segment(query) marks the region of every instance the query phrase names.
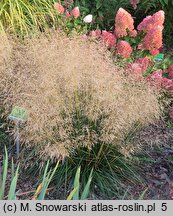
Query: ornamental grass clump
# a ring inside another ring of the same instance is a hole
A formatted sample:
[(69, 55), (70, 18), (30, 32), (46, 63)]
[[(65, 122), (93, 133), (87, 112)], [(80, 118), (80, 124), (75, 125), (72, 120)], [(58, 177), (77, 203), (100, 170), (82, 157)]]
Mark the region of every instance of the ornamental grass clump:
[[(32, 147), (37, 147), (42, 158), (56, 158), (68, 156), (72, 152), (79, 147), (86, 147), (90, 149), (95, 145), (99, 143), (115, 145), (120, 150), (136, 148), (136, 144), (129, 148), (128, 144), (123, 141), (129, 132), (134, 129), (134, 126), (143, 127), (155, 122), (160, 118), (161, 114), (160, 106), (158, 100), (159, 93), (144, 81), (135, 82), (132, 78), (124, 75), (122, 71), (113, 64), (108, 52), (102, 45), (84, 41), (76, 37), (70, 39), (60, 33), (56, 32), (48, 35), (41, 35), (37, 38), (33, 39), (25, 39), (22, 44), (15, 41), (11, 42), (13, 50), (9, 52), (9, 61), (2, 60), (1, 67), (6, 68), (1, 73), (1, 93), (4, 94), (3, 104), (6, 116), (10, 113), (13, 107), (18, 106), (27, 110), (28, 115), (28, 119), (21, 129), (21, 138), (23, 142), (23, 146)], [(8, 50), (1, 49), (0, 57)], [(0, 40), (0, 47), (4, 46), (4, 40)]]

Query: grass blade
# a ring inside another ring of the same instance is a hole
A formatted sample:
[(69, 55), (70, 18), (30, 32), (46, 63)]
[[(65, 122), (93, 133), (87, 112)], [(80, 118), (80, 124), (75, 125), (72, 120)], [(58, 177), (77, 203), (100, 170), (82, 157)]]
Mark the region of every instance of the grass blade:
[(11, 179), (13, 179), (15, 175), (14, 166), (14, 162), (12, 157), (11, 168)]
[(2, 200), (4, 196), (5, 188), (6, 181), (8, 169), (8, 156), (6, 146), (5, 149), (5, 156), (3, 162), (3, 171), (2, 180), (2, 184), (0, 186), (0, 200)]
[(16, 188), (18, 176), (19, 170), (19, 165), (18, 165), (14, 178), (13, 178), (11, 183), (9, 192), (8, 196), (8, 200), (15, 200), (16, 198)]
[(81, 170), (80, 166), (77, 170), (74, 181), (74, 188), (77, 188), (76, 191), (73, 196), (73, 200), (79, 200), (79, 191), (80, 185), (79, 181), (80, 177), (80, 168)]
[(71, 192), (67, 198), (67, 200), (73, 200), (71, 199), (75, 196), (74, 195), (78, 189), (79, 188), (74, 188)]
[(43, 180), (42, 185), (42, 189), (40, 195), (38, 196), (38, 200), (43, 200), (46, 194), (47, 189), (56, 171), (59, 165), (59, 161), (58, 161), (51, 175), (50, 176), (51, 171), (51, 169), (47, 175), (46, 176), (48, 166), (46, 166), (46, 167)]
[(83, 191), (81, 196), (81, 200), (83, 200), (87, 199), (89, 192), (90, 185), (92, 180), (92, 177), (93, 169), (92, 169), (90, 174), (86, 185)]

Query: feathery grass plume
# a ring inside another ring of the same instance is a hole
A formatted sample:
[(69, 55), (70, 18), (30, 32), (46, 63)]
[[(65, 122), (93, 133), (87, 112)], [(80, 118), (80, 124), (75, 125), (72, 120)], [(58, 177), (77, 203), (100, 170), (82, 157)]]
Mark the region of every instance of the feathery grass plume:
[[(57, 32), (48, 36), (42, 35), (34, 39), (25, 39), (23, 43), (13, 43), (13, 51), (10, 56), (11, 62), (2, 65), (7, 69), (1, 72), (1, 81), (0, 86), (5, 85), (6, 96), (4, 103), (6, 114), (10, 113), (13, 106), (19, 106), (25, 108), (28, 113), (28, 120), (21, 130), (21, 138), (26, 146), (39, 146), (41, 158), (59, 158), (60, 154), (63, 158), (75, 149), (83, 146), (91, 149), (94, 144), (101, 143), (111, 144), (119, 146), (120, 150), (126, 147), (122, 140), (135, 125), (145, 126), (156, 121), (161, 116), (160, 106), (158, 100), (158, 92), (150, 87), (144, 81), (136, 82), (132, 79), (123, 75), (122, 71), (113, 64), (105, 47), (100, 44), (82, 41), (78, 37), (68, 38)], [(0, 47), (4, 45), (1, 40)]]
[(10, 60), (12, 53), (12, 46), (5, 33), (1, 33), (3, 34), (0, 34), (0, 78), (1, 82), (0, 87), (0, 109), (4, 108), (3, 107), (3, 102), (5, 99), (6, 94), (7, 96), (7, 89), (8, 77), (6, 77), (6, 70), (8, 70), (9, 66), (10, 65), (12, 64), (11, 59)]

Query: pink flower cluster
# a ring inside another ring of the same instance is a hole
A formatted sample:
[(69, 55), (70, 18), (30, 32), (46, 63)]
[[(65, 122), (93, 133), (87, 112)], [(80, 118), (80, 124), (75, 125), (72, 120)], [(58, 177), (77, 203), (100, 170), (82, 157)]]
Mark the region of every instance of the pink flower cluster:
[(117, 45), (117, 54), (121, 55), (123, 59), (124, 58), (129, 58), (133, 50), (131, 46), (127, 41), (121, 40)]
[[(132, 32), (133, 32), (133, 33), (130, 33), (133, 35), (134, 33), (134, 26), (134, 21), (131, 15), (127, 11), (122, 8), (120, 8), (117, 13), (115, 19), (115, 28), (114, 33), (118, 39), (119, 38), (122, 37), (127, 36), (129, 32)], [(135, 34), (137, 33), (136, 31)]]
[(165, 16), (164, 11), (161, 10), (157, 12), (152, 16), (148, 16), (145, 18), (143, 20), (137, 27), (138, 31), (142, 31), (146, 33), (153, 29), (153, 27), (158, 26), (163, 26), (164, 20), (165, 20)]
[(163, 77), (163, 70), (159, 69), (160, 70), (157, 70), (151, 75), (146, 78), (152, 83), (159, 88), (163, 88), (164, 89), (168, 92), (171, 93), (173, 93), (173, 80), (169, 79), (170, 78)]
[(79, 7), (76, 7), (70, 12), (71, 16), (72, 16), (76, 19), (80, 16), (80, 12)]
[(139, 32), (143, 31), (146, 34), (142, 42), (139, 44), (138, 49), (145, 50), (149, 50), (150, 54), (154, 56), (158, 54), (159, 52), (159, 50), (162, 46), (162, 37), (163, 25), (165, 17), (164, 15), (164, 11), (160, 10), (162, 11), (159, 11), (152, 16), (148, 16), (139, 24), (137, 28)]
[(127, 68), (130, 72), (130, 73), (136, 80), (140, 79), (143, 75), (143, 74), (147, 69), (150, 64), (150, 62), (149, 58), (145, 57), (144, 58), (140, 58), (136, 59), (136, 61), (134, 63), (128, 64)]
[(114, 48), (116, 45), (116, 39), (115, 35), (110, 32), (104, 31), (102, 31), (101, 39), (102, 39), (104, 43), (109, 47), (107, 48)]
[(89, 37), (95, 39), (99, 39), (103, 41), (105, 45), (109, 48), (115, 48), (116, 46), (116, 38), (114, 34), (105, 30), (101, 32), (99, 29), (95, 29), (97, 30), (94, 30), (89, 33)]
[(67, 9), (66, 12), (65, 9), (60, 3), (55, 3), (55, 8), (59, 14), (64, 14), (64, 12), (65, 12), (65, 16), (68, 18), (72, 16), (73, 17), (76, 19), (80, 16), (80, 12), (79, 7), (77, 7), (73, 8), (71, 12), (70, 13)]

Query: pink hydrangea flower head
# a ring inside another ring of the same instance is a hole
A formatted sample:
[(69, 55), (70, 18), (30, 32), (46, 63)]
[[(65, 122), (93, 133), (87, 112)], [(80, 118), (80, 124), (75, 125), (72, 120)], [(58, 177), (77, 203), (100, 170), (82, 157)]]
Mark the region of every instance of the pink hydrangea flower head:
[(116, 46), (116, 40), (115, 35), (110, 32), (104, 31), (102, 31), (102, 33), (101, 37), (104, 43), (110, 48), (112, 48)]
[(147, 76), (147, 80), (151, 82), (150, 83), (154, 85), (155, 86), (160, 89), (162, 85), (162, 80), (163, 76), (162, 78), (163, 71), (160, 69), (158, 70), (157, 70), (151, 75)]
[(150, 24), (151, 26), (152, 20), (152, 16), (147, 16), (147, 17), (143, 19), (143, 20), (137, 27), (138, 31), (142, 31), (147, 32), (148, 29), (151, 29)]
[(131, 31), (129, 33), (130, 38), (131, 37), (136, 37), (137, 35), (137, 31), (135, 30)]
[(75, 7), (71, 12), (70, 14), (76, 19), (80, 16), (80, 12), (79, 7)]
[(165, 12), (162, 10), (161, 10), (157, 12), (152, 16), (152, 21), (153, 25), (158, 25), (162, 26), (164, 22), (165, 18)]
[(161, 10), (157, 12), (152, 16), (148, 16), (145, 18), (143, 20), (137, 27), (138, 30), (141, 31), (147, 32), (151, 30), (154, 27), (160, 25), (158, 26), (163, 26), (164, 21), (165, 19), (165, 15), (164, 11)]
[(59, 14), (63, 14), (65, 10), (63, 6), (59, 3), (55, 3), (54, 8), (55, 6), (55, 8), (58, 12)]
[(161, 26), (156, 26), (148, 32), (144, 38), (143, 43), (144, 46), (146, 50), (150, 50), (149, 51), (154, 49), (158, 49), (162, 47), (162, 33), (163, 27)]
[(138, 8), (137, 7), (138, 2), (139, 4), (139, 0), (130, 0), (130, 2), (134, 9)]
[(144, 72), (146, 71), (148, 67), (150, 62), (149, 58), (145, 57), (144, 58), (140, 58), (136, 59), (135, 63), (139, 64), (143, 73)]
[(117, 38), (119, 38), (127, 35), (127, 31), (131, 31), (130, 32), (134, 30), (134, 21), (130, 13), (129, 13), (125, 10), (123, 8), (119, 8), (119, 9), (116, 15), (115, 20), (115, 28), (114, 32)]
[(173, 72), (173, 64), (171, 64), (170, 66), (169, 64), (168, 71), (169, 72)]
[(121, 40), (117, 45), (117, 54), (121, 55), (123, 59), (124, 58), (129, 58), (133, 50), (131, 46), (127, 41)]

